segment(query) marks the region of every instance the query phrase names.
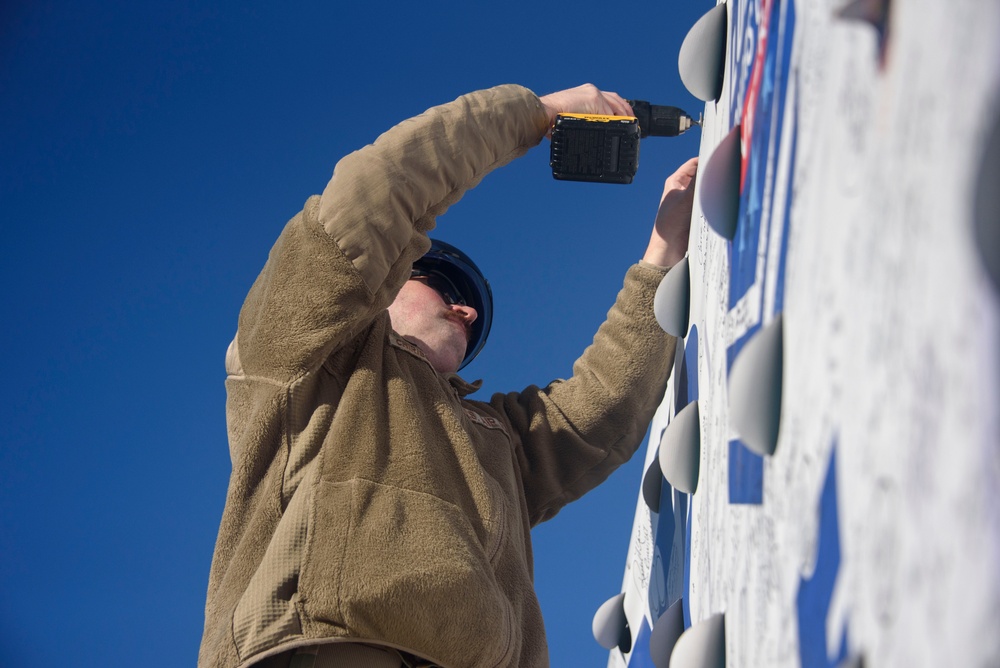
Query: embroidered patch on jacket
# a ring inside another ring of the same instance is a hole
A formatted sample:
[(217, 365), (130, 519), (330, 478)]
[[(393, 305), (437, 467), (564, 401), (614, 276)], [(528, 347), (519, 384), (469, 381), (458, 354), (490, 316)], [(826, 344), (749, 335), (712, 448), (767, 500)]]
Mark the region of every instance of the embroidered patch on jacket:
[(423, 360), (427, 361), (427, 358), (418, 346), (392, 332), (389, 335), (389, 340), (390, 344), (407, 352)]
[(463, 407), (467, 417), (475, 423), (490, 429), (499, 430), (509, 437), (509, 435), (503, 423), (495, 418), (483, 415), (467, 407)]

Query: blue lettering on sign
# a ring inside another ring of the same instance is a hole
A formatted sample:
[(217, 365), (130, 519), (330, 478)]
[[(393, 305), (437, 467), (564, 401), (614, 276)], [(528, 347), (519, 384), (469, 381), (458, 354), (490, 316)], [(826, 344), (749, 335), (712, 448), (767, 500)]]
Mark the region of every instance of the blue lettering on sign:
[[(661, 599), (658, 592), (652, 591), (652, 584), (647, 595), (650, 605), (650, 612), (656, 620), (680, 597), (682, 606), (685, 629), (691, 625), (689, 604), (691, 561), (690, 563), (691, 525), (689, 495), (674, 489), (664, 478), (661, 482), (660, 510), (656, 522), (655, 546), (661, 558), (652, 564), (653, 569), (660, 569), (659, 576), (665, 587), (665, 596)], [(692, 325), (685, 340), (679, 367), (675, 369), (674, 383), (675, 391), (674, 402), (675, 414), (699, 397), (698, 374), (699, 334), (697, 327)], [(670, 579), (670, 573), (682, 572), (682, 582)], [(631, 667), (635, 652), (629, 663)]]
[(841, 559), (836, 468), (836, 443), (834, 443), (829, 459), (827, 471), (821, 495), (819, 512), (820, 516), (815, 570), (809, 579), (800, 578), (800, 584), (796, 599), (798, 620), (800, 660), (802, 668), (832, 668), (838, 665), (847, 657), (847, 634), (846, 627), (842, 630), (836, 655), (832, 657), (827, 656), (827, 622)]
[[(737, 82), (731, 102), (731, 118), (738, 118), (746, 100), (755, 104), (752, 134), (743, 149), (747, 156), (745, 180), (741, 189), (737, 235), (729, 246), (730, 275), (729, 296), (730, 321), (736, 323), (738, 336), (727, 349), (727, 372), (747, 341), (760, 330), (766, 317), (771, 318), (783, 311), (784, 283), (793, 192), (789, 179), (794, 172), (798, 116), (797, 91), (788, 105), (787, 91), (795, 81), (790, 62), (796, 23), (795, 0), (771, 0), (766, 21), (767, 42), (756, 95), (748, 95), (760, 30), (761, 3), (738, 2), (733, 9), (739, 12), (729, 40), (738, 50), (730, 59), (728, 78)], [(801, 579), (797, 599), (801, 663), (805, 668), (835, 666), (846, 654), (846, 629), (841, 636), (837, 657), (826, 657), (826, 624), (840, 560), (834, 444), (820, 506), (820, 528), (817, 569), (809, 580)], [(681, 598), (684, 628), (692, 625), (690, 604), (692, 519), (690, 497), (663, 480), (661, 484), (661, 509), (656, 520), (655, 545), (660, 557), (652, 566), (666, 583), (672, 565), (682, 573)], [(761, 504), (763, 500), (763, 458), (749, 450), (740, 440), (729, 441), (729, 502), (733, 504)], [(674, 374), (674, 415), (699, 397), (698, 377), (699, 331), (693, 325), (686, 338), (682, 359)], [(649, 651), (650, 625), (644, 616), (629, 662), (630, 666), (653, 667)], [(648, 590), (651, 619), (658, 619), (677, 598), (677, 587), (667, 584), (665, 597)], [(770, 228), (773, 224), (782, 226), (777, 235)]]
[(738, 118), (743, 107), (755, 53), (758, 9), (759, 0), (732, 3), (732, 11), (736, 13), (735, 20), (731, 20), (731, 29), (729, 41), (734, 51), (728, 58), (728, 71), (725, 76), (726, 80), (735, 83), (731, 86), (732, 92), (730, 103), (730, 119)]
[[(774, 185), (779, 178), (789, 179), (794, 165), (795, 140), (797, 133), (797, 107), (793, 106), (791, 114), (785, 114), (787, 88), (790, 80), (791, 53), (795, 28), (795, 5), (793, 0), (773, 0), (767, 20), (767, 29), (763, 31), (757, 26), (735, 29), (740, 32), (769, 34), (756, 99), (752, 132), (746, 151), (746, 171), (740, 199), (737, 235), (729, 247), (730, 259), (729, 307), (731, 317), (738, 311), (745, 311), (742, 322), (730, 318), (743, 331), (727, 351), (727, 372), (747, 340), (761, 329), (767, 308), (769, 317), (780, 313), (783, 303), (783, 284), (792, 188), (786, 188), (786, 198), (776, 202)], [(763, 458), (751, 452), (740, 440), (729, 441), (729, 502), (736, 504), (761, 504), (763, 499)], [(777, 279), (772, 296), (765, 296), (765, 277), (771, 254), (777, 261)], [(790, 129), (791, 157), (787, 168), (779, 163), (785, 126)], [(779, 242), (772, 247), (769, 227), (776, 219), (776, 213), (781, 215), (782, 232)], [(741, 100), (755, 99), (744, 91)], [(740, 83), (749, 85), (749, 77)]]

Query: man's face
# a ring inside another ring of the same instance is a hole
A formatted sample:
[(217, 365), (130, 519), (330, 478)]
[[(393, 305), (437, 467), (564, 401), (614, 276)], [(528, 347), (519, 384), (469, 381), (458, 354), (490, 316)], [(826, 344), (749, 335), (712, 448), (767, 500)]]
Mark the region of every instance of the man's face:
[(388, 309), (393, 329), (405, 339), (418, 346), (439, 373), (456, 372), (465, 356), (471, 332), (471, 326), (478, 316), (474, 308), (460, 304), (448, 304), (442, 295), (420, 277), (408, 280)]

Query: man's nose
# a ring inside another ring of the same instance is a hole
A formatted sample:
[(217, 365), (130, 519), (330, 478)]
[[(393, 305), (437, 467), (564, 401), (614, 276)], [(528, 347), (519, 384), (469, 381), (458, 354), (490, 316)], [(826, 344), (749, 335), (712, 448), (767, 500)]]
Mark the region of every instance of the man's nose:
[(458, 304), (454, 304), (450, 306), (450, 308), (461, 315), (466, 324), (471, 325), (479, 317), (476, 309), (470, 306)]

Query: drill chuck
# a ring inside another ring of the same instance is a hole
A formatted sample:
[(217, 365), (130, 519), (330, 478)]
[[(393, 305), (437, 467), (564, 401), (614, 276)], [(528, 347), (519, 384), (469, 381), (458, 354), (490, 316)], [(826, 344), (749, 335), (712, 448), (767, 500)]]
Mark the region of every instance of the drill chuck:
[(686, 112), (674, 106), (652, 105), (645, 101), (637, 100), (626, 100), (632, 108), (640, 126), (640, 137), (655, 136), (673, 137), (683, 133), (696, 123)]

